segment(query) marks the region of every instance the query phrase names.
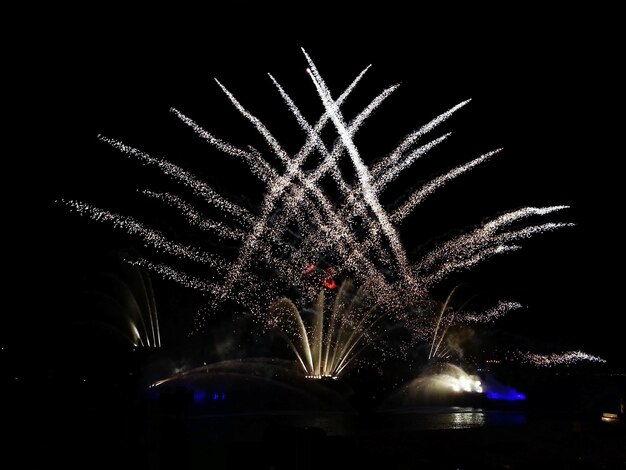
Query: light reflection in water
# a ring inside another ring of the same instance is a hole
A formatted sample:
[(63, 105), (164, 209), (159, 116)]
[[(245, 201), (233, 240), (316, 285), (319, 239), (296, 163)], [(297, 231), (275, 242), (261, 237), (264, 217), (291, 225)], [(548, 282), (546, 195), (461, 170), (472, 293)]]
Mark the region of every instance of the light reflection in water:
[(485, 425), (485, 415), (481, 410), (480, 412), (459, 412), (451, 413), (452, 420), (451, 428), (456, 429), (472, 428), (481, 427)]

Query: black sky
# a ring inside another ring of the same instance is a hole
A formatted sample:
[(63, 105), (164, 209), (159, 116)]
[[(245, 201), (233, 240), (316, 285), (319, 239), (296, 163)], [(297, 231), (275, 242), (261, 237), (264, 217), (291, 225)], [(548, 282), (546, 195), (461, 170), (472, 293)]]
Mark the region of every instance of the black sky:
[[(469, 279), (483, 289), (524, 301), (530, 307), (510, 325), (523, 334), (556, 341), (623, 362), (619, 324), (623, 304), (620, 284), (622, 260), (619, 198), (621, 154), (618, 138), (623, 95), (614, 12), (575, 10), (461, 11), (450, 8), (404, 10), (387, 2), (369, 10), (316, 4), (309, 10), (273, 3), (262, 6), (237, 1), (228, 9), (199, 12), (146, 11), (141, 14), (108, 10), (87, 14), (78, 21), (58, 11), (25, 22), (20, 34), (31, 42), (19, 44), (18, 34), (6, 52), (10, 130), (17, 143), (6, 156), (10, 171), (5, 172), (4, 198), (9, 219), (10, 292), (22, 299), (21, 307), (8, 314), (8, 326), (24, 341), (64, 318), (68, 297), (95, 261), (110, 249), (132, 242), (89, 220), (70, 215), (51, 204), (58, 197), (81, 199), (113, 208), (123, 207), (136, 189), (149, 185), (151, 173), (97, 141), (101, 133), (171, 159), (229, 191), (242, 187), (242, 173), (222, 160), (206, 165), (202, 158), (203, 145), (168, 112), (171, 106), (179, 109), (218, 134), (245, 145), (253, 134), (244, 119), (237, 115), (212, 79), (217, 78), (265, 121), (287, 147), (300, 143), (290, 135), (297, 132), (265, 73), (271, 72), (312, 116), (319, 110), (299, 47), (307, 49), (332, 88), (343, 88), (368, 64), (374, 65), (355, 95), (355, 105), (364, 104), (385, 86), (402, 82), (397, 94), (372, 117), (362, 142), (374, 157), (401, 139), (404, 134), (462, 100), (473, 99), (445, 128), (454, 132), (449, 150), (435, 155), (442, 160), (427, 161), (410, 176), (418, 180), (497, 147), (505, 147), (502, 156), (451, 185), (408, 222), (402, 231), (406, 246), (418, 245), (443, 231), (462, 228), (497, 212), (527, 205), (570, 204), (572, 209), (560, 219), (577, 223), (576, 228), (534, 239), (518, 254), (491, 263)], [(16, 341), (12, 333), (2, 339)]]

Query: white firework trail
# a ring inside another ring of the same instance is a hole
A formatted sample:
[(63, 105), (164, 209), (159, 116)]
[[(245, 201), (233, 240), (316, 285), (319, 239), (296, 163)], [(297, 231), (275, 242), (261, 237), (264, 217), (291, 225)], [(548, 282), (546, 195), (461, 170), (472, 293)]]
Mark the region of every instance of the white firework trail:
[(518, 356), (521, 361), (540, 367), (568, 366), (585, 361), (599, 363), (606, 363), (606, 360), (600, 357), (578, 350), (559, 353), (542, 354), (531, 352), (519, 352)]
[(421, 146), (412, 152), (400, 163), (391, 167), (385, 172), (380, 175), (380, 177), (376, 178), (375, 187), (376, 192), (379, 193), (403, 171), (406, 169), (421, 156), (426, 154), (436, 146), (448, 138), (452, 133), (448, 133), (436, 139)]
[(112, 213), (79, 201), (69, 200), (59, 200), (57, 202), (65, 205), (81, 214), (89, 217), (96, 221), (112, 223), (115, 228), (121, 229), (132, 235), (138, 236), (145, 244), (165, 253), (197, 262), (209, 267), (216, 268), (220, 268), (222, 264), (221, 258), (202, 252), (199, 248), (188, 245), (184, 245), (173, 242), (167, 238), (164, 234), (154, 229), (149, 228), (144, 224), (130, 217)]
[(420, 204), (430, 195), (442, 188), (445, 184), (489, 159), (493, 155), (501, 151), (501, 148), (487, 153), (465, 164), (458, 166), (446, 173), (435, 178), (421, 187), (421, 188), (412, 194), (406, 202), (391, 214), (390, 220), (395, 223), (399, 223), (405, 218)]
[(245, 209), (227, 200), (219, 194), (212, 188), (187, 171), (165, 160), (153, 157), (146, 153), (126, 145), (119, 141), (102, 136), (100, 136), (100, 140), (128, 155), (157, 166), (163, 173), (182, 183), (194, 191), (195, 194), (201, 197), (208, 203), (232, 215), (234, 220), (242, 220), (250, 223), (253, 219), (250, 213)]
[(252, 148), (246, 151), (238, 148), (214, 136), (202, 128), (193, 120), (174, 108), (170, 110), (184, 123), (193, 129), (199, 136), (224, 153), (233, 156), (242, 158), (248, 165), (252, 173), (264, 182), (268, 183), (277, 178), (279, 174), (262, 157), (256, 149)]
[(499, 230), (502, 228), (507, 226), (518, 220), (532, 216), (538, 216), (545, 215), (570, 208), (566, 205), (556, 205), (558, 206), (538, 207), (526, 207), (500, 215), (484, 225), (485, 231), (492, 232)]
[(164, 278), (175, 282), (188, 288), (204, 292), (213, 292), (217, 289), (217, 285), (209, 282), (205, 279), (196, 277), (176, 269), (163, 263), (154, 263), (148, 260), (141, 258), (137, 259), (125, 261), (130, 264), (144, 267), (158, 274)]
[(424, 279), (425, 285), (431, 286), (440, 282), (451, 273), (466, 270), (494, 256), (522, 249), (520, 245), (510, 245), (509, 243), (531, 238), (533, 235), (547, 233), (563, 228), (574, 227), (573, 223), (546, 223), (541, 225), (526, 227), (520, 230), (484, 237), (469, 237), (461, 236), (455, 241), (459, 243), (450, 243), (444, 250), (440, 247), (436, 249), (441, 258), (431, 259), (429, 268), (424, 269), (428, 264), (422, 264), (417, 270)]
[(452, 108), (438, 116), (422, 127), (406, 136), (400, 144), (384, 159), (374, 165), (372, 172), (375, 177), (379, 177), (384, 171), (389, 169), (394, 166), (401, 157), (416, 142), (423, 136), (438, 126), (454, 114), (458, 110), (470, 102), (471, 100), (468, 99), (458, 104)]
[(481, 312), (461, 312), (459, 315), (459, 321), (462, 321), (466, 323), (481, 323), (492, 322), (503, 317), (509, 313), (509, 312), (523, 308), (522, 303), (499, 300), (496, 305), (485, 311)]
[(566, 223), (547, 223), (524, 228), (513, 232), (502, 232), (515, 221), (535, 215), (544, 215), (567, 208), (567, 206), (551, 206), (553, 207), (539, 208), (531, 207), (517, 210), (499, 216), (487, 222), (468, 233), (462, 234), (440, 244), (424, 255), (416, 265), (416, 272), (431, 272), (436, 268), (448, 272), (453, 271), (453, 266), (462, 264), (476, 255), (483, 253), (487, 256), (505, 252), (508, 243), (529, 237), (535, 234), (553, 231), (560, 228), (570, 227), (574, 224)]
[(517, 251), (523, 247), (516, 245), (509, 246), (499, 245), (494, 247), (488, 247), (481, 250), (476, 253), (457, 259), (447, 259), (435, 270), (429, 274), (417, 271), (416, 277), (421, 279), (425, 287), (430, 288), (435, 286), (445, 279), (451, 274), (468, 270), (494, 256)]
[(190, 204), (186, 202), (179, 196), (168, 193), (159, 193), (144, 189), (143, 194), (148, 197), (162, 201), (171, 207), (178, 210), (186, 220), (190, 226), (196, 227), (204, 231), (216, 233), (221, 238), (225, 238), (235, 240), (239, 240), (243, 238), (245, 233), (243, 230), (229, 227), (225, 224), (218, 221), (213, 221), (206, 218), (195, 208)]

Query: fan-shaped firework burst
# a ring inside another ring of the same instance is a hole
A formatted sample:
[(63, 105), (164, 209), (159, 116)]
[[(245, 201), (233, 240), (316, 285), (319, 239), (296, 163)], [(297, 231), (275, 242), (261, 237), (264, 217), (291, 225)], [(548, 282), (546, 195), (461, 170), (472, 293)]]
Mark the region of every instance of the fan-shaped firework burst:
[[(310, 57), (304, 52), (308, 66), (306, 72), (324, 108), (323, 114), (315, 121), (308, 120), (293, 99), (274, 77), (269, 77), (306, 137), (297, 153), (289, 153), (263, 123), (221, 83), (216, 83), (240, 114), (260, 135), (268, 146), (262, 151), (242, 143), (229, 143), (204, 129), (190, 117), (177, 110), (171, 110), (193, 133), (221, 152), (244, 161), (266, 189), (256, 210), (250, 210), (215, 189), (190, 172), (167, 160), (144, 152), (112, 138), (100, 137), (103, 141), (132, 158), (153, 166), (186, 190), (180, 194), (147, 190), (143, 193), (148, 200), (163, 204), (178, 212), (187, 222), (190, 230), (201, 231), (210, 241), (226, 241), (237, 244), (233, 254), (211, 248), (216, 245), (181, 240), (130, 216), (118, 214), (75, 200), (60, 201), (73, 210), (96, 220), (109, 223), (133, 235), (162, 256), (150, 255), (135, 262), (168, 279), (207, 293), (207, 309), (198, 313), (195, 329), (202, 328), (206, 312), (220, 308), (227, 299), (266, 321), (269, 304), (287, 294), (294, 304), (283, 301), (272, 309), (296, 312), (316, 297), (321, 286), (331, 290), (336, 288), (335, 280), (349, 278), (359, 285), (367, 284), (376, 304), (400, 317), (422, 302), (430, 303), (430, 290), (453, 272), (465, 270), (495, 255), (520, 249), (519, 243), (528, 237), (571, 225), (566, 223), (536, 223), (537, 218), (566, 208), (566, 206), (528, 207), (497, 215), (460, 235), (440, 243), (415, 260), (407, 256), (398, 228), (411, 212), (444, 185), (492, 158), (500, 149), (491, 150), (431, 179), (391, 207), (383, 205), (381, 196), (395, 179), (418, 159), (448, 138), (450, 133), (435, 134), (439, 126), (470, 101), (463, 101), (406, 135), (392, 151), (368, 166), (353, 138), (368, 118), (399, 86), (393, 85), (385, 89), (357, 114), (347, 117), (341, 108), (370, 67), (364, 69), (341, 94), (331, 92)], [(299, 353), (303, 365), (311, 375), (335, 374), (341, 366), (332, 362), (330, 369)], [(312, 356), (321, 352), (321, 330), (315, 328), (310, 343)], [(321, 136), (330, 125), (339, 136), (330, 146)], [(349, 171), (339, 165), (341, 158), (349, 162)], [(206, 216), (202, 206), (209, 206), (212, 216)], [(328, 192), (328, 180), (335, 186)]]

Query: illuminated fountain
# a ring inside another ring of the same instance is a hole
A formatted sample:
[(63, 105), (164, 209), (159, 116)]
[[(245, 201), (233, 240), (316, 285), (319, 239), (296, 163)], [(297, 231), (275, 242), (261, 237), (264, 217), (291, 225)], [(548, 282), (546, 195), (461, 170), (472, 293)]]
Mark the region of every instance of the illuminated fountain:
[(337, 293), (331, 309), (326, 316), (324, 289), (320, 291), (311, 314), (311, 321), (306, 321), (291, 300), (284, 298), (278, 300), (271, 305), (269, 313), (271, 325), (286, 341), (296, 356), (307, 378), (319, 379), (324, 378), (336, 379), (376, 337), (375, 328), (384, 315), (376, 304), (372, 303), (366, 287), (361, 287), (356, 293), (352, 292), (352, 283), (347, 279), (342, 284)]
[(459, 398), (475, 397), (484, 393), (482, 380), (478, 375), (469, 373), (459, 365), (452, 362), (461, 360), (461, 347), (450, 333), (451, 328), (456, 324), (467, 323), (469, 318), (478, 321), (483, 321), (496, 315), (496, 310), (502, 313), (518, 306), (511, 303), (506, 303), (508, 308), (504, 309), (500, 306), (482, 314), (468, 313), (463, 310), (470, 299), (466, 300), (459, 306), (454, 305), (454, 298), (458, 288), (454, 288), (440, 305), (432, 308), (434, 314), (430, 323), (424, 322), (420, 325), (415, 325), (415, 330), (421, 332), (422, 342), (427, 348), (426, 362), (422, 367), (418, 376), (397, 389), (388, 399), (384, 406), (391, 407), (403, 407), (417, 405), (446, 402), (446, 404), (459, 404)]
[(94, 286), (87, 289), (84, 294), (91, 315), (87, 324), (124, 343), (134, 349), (157, 349), (161, 347), (161, 337), (158, 316), (151, 278), (146, 268), (132, 264), (133, 255), (127, 253), (116, 259), (115, 268), (99, 270), (92, 282)]
[(482, 380), (478, 375), (466, 372), (463, 368), (448, 362), (436, 362), (431, 364), (416, 377), (398, 388), (386, 397), (381, 406), (381, 410), (387, 410), (410, 409), (414, 407), (437, 405), (456, 406), (479, 406), (484, 396), (485, 388)]
[(437, 393), (447, 392), (451, 391), (455, 393), (483, 393), (483, 387), (481, 379), (476, 375), (468, 373), (460, 367), (449, 363), (444, 363), (434, 371), (430, 372), (425, 378), (417, 379), (418, 386), (424, 386), (430, 391), (434, 391)]
[(161, 379), (155, 380), (147, 387), (148, 395), (158, 399), (162, 395), (174, 394), (184, 389), (193, 399), (193, 412), (203, 415), (216, 415), (249, 413), (254, 414), (268, 414), (288, 412), (308, 413), (339, 412), (352, 413), (354, 410), (350, 402), (352, 390), (340, 381), (333, 381), (332, 386), (322, 380), (309, 380), (298, 369), (294, 361), (283, 359), (251, 357), (239, 360), (224, 360), (180, 371)]

